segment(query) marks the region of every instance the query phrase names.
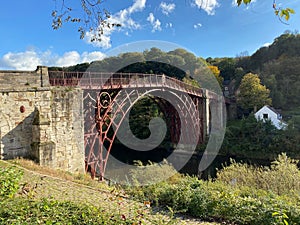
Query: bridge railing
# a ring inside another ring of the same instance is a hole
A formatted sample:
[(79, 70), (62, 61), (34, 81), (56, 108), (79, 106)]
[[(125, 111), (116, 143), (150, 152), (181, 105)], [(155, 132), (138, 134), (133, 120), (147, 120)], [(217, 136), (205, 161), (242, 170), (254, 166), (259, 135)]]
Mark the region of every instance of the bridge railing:
[(75, 72), (53, 71), (49, 71), (49, 77), (51, 86), (76, 86), (80, 87), (84, 89), (115, 89), (128, 88), (151, 87), (166, 87), (182, 91), (199, 96), (203, 96), (203, 91), (202, 89), (183, 82), (175, 78), (162, 75), (153, 74), (131, 73), (106, 73), (84, 72)]

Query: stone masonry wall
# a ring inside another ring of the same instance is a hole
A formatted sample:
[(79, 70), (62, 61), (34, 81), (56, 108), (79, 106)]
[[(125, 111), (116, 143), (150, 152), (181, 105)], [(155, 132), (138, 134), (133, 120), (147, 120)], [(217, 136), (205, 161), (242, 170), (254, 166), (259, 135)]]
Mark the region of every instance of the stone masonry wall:
[(59, 168), (67, 168), (68, 171), (75, 171), (79, 168), (83, 170), (84, 168), (84, 131), (82, 97), (83, 93), (81, 89), (75, 89), (64, 88), (60, 89), (51, 89), (53, 101), (51, 105), (52, 123), (52, 130), (53, 140), (56, 140), (56, 166)]
[(72, 172), (84, 172), (84, 137), (82, 107), (82, 93), (81, 89), (59, 88), (49, 86), (48, 72), (46, 67), (39, 67), (35, 72), (24, 72), (0, 71), (0, 158), (7, 159), (18, 157), (29, 157), (34, 159), (42, 165), (44, 165)]
[(17, 91), (17, 92), (21, 90), (34, 89), (41, 87), (50, 87), (49, 82), (48, 71), (47, 67), (44, 67), (40, 66), (34, 71), (0, 71), (0, 90), (6, 90)]

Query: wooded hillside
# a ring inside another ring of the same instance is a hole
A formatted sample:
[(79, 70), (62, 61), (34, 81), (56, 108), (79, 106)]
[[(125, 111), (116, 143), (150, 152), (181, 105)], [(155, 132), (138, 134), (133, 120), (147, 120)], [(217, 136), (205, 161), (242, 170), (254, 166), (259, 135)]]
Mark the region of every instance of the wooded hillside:
[(238, 88), (240, 81), (245, 74), (250, 72), (253, 73), (258, 74), (263, 84), (271, 91), (270, 96), (272, 99), (272, 103), (275, 108), (280, 108), (284, 110), (290, 110), (299, 107), (300, 103), (299, 92), (300, 94), (300, 34), (287, 32), (276, 38), (272, 44), (266, 47), (263, 47), (256, 51), (252, 56), (248, 56), (232, 58), (218, 58), (216, 59), (208, 58), (207, 61), (219, 67), (221, 74), (225, 80), (236, 80), (236, 88)]

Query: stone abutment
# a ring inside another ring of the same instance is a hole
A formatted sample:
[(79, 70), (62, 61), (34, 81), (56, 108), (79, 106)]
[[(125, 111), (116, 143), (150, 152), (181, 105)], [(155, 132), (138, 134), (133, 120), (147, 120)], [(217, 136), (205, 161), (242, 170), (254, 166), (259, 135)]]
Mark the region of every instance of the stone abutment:
[(50, 87), (47, 67), (39, 66), (36, 71), (0, 71), (0, 155), (1, 159), (11, 159), (19, 157), (31, 158), (35, 160), (41, 165), (72, 172), (84, 172), (84, 132), (83, 121), (82, 98), (82, 90), (78, 88), (62, 87)]

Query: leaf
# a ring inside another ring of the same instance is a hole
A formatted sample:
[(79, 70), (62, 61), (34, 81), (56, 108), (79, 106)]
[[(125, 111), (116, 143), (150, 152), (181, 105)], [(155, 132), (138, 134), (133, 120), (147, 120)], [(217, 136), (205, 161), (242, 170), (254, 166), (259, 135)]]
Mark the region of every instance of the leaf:
[(284, 10), (281, 10), (280, 13), (280, 17), (283, 17), (284, 13)]
[(286, 8), (287, 11), (292, 14), (295, 14), (295, 11), (294, 10), (290, 8)]
[(246, 5), (252, 2), (250, 1), (252, 0), (237, 0), (236, 2), (239, 7), (242, 3), (242, 2)]
[(290, 8), (285, 8), (287, 9), (282, 9), (279, 11), (279, 10), (275, 10), (275, 13), (278, 17), (278, 13), (280, 12), (280, 17), (285, 19), (286, 21), (289, 20), (290, 16), (290, 14), (294, 14), (295, 12), (294, 10)]
[(283, 214), (283, 218), (288, 219), (289, 218), (284, 212)]
[(252, 0), (243, 0), (244, 4), (246, 4), (246, 5), (252, 2), (250, 1)]
[(285, 16), (285, 20), (289, 20), (290, 16), (289, 13), (286, 13)]
[(52, 17), (56, 17), (57, 15), (57, 11), (56, 10), (52, 11), (52, 15), (51, 13)]

